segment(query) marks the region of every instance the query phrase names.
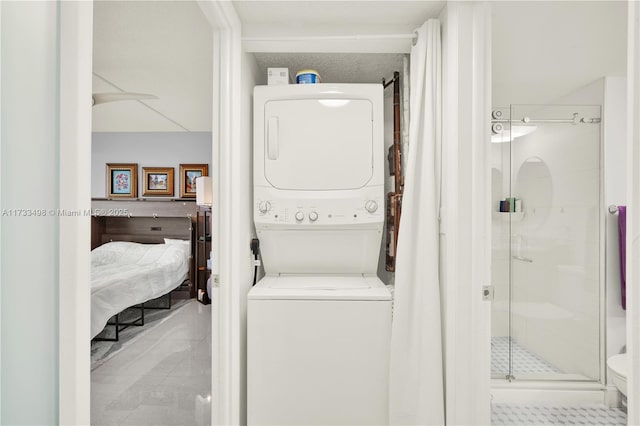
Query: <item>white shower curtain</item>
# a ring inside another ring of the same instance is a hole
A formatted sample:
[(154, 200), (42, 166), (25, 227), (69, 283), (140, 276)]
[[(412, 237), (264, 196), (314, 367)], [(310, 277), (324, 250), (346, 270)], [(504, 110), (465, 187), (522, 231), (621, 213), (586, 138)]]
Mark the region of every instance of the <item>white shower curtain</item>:
[(409, 146), (402, 211), (398, 241), (395, 282), (394, 318), (392, 328), (390, 375), (390, 401), (389, 412), (391, 425), (440, 425), (445, 423), (443, 364), (443, 350), (441, 324), (441, 306), (439, 271), (439, 223), (438, 216), (440, 200), (441, 140), (441, 41), (439, 20), (433, 19), (426, 22), (418, 31), (418, 39), (411, 51), (411, 66)]

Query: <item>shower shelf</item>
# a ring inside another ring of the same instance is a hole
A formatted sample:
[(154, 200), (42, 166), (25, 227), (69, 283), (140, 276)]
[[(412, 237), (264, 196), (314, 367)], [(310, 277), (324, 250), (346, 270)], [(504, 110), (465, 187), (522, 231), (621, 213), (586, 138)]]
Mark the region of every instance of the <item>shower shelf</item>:
[(518, 222), (523, 220), (525, 216), (525, 212), (505, 212), (493, 211), (492, 214), (493, 219), (506, 222), (510, 221)]

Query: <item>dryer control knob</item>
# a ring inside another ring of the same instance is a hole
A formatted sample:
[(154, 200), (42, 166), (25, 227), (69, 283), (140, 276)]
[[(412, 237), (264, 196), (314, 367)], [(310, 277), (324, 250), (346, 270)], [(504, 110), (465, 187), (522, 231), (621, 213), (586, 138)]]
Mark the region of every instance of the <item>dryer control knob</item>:
[(302, 211), (298, 211), (295, 215), (295, 219), (298, 221), (302, 221), (304, 218), (304, 213)]
[(313, 211), (309, 213), (309, 217), (310, 221), (315, 222), (318, 218), (318, 213), (314, 211)]
[(261, 213), (266, 213), (270, 210), (271, 206), (271, 205), (269, 201), (262, 201), (261, 203), (260, 201), (258, 208)]
[(369, 213), (373, 213), (378, 210), (378, 205), (376, 201), (372, 200), (370, 200), (365, 203), (365, 208)]

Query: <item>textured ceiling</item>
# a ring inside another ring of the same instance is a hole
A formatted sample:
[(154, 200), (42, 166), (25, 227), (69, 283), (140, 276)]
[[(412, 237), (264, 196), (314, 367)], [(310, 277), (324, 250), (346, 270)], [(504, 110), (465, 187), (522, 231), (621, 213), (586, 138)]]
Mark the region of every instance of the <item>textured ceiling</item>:
[(609, 75), (626, 75), (626, 47), (627, 3), (623, 1), (514, 1), (513, 2), (492, 2), (492, 75), (493, 105), (500, 106), (519, 103), (540, 104), (550, 102), (578, 89), (599, 78)]
[(159, 98), (151, 100), (115, 102), (96, 105), (93, 109), (93, 130), (100, 132), (175, 131), (210, 131), (212, 111), (212, 32), (209, 24), (196, 2), (190, 1), (94, 1), (94, 24), (93, 93), (128, 91), (153, 94)]
[(322, 83), (380, 83), (382, 78), (391, 79), (394, 71), (402, 71), (404, 54), (372, 54), (320, 53), (255, 53), (256, 61), (266, 77), (267, 67), (288, 67), (291, 79), (295, 81), (295, 72), (304, 69), (314, 69), (320, 73)]
[[(210, 131), (212, 108), (211, 88), (212, 60), (212, 36), (210, 26), (196, 1), (129, 1), (99, 0), (94, 2), (94, 70), (93, 93), (128, 91), (156, 95), (159, 99), (105, 103), (93, 107), (93, 130), (98, 132), (175, 131)], [(438, 15), (444, 5), (444, 1), (272, 1), (235, 1), (234, 5), (241, 19), (244, 35), (267, 36), (276, 34), (289, 36), (410, 33), (427, 19)], [(256, 54), (258, 62), (265, 73), (268, 66), (288, 66), (293, 75), (299, 68), (317, 68), (325, 82), (380, 82), (382, 77), (391, 77), (393, 71), (402, 69), (402, 54), (297, 54)]]
[(252, 36), (295, 35), (299, 36), (320, 35), (375, 34), (411, 32), (429, 18), (436, 17), (443, 8), (446, 2), (425, 0), (415, 1), (394, 0), (380, 1), (366, 1), (362, 0), (344, 1), (294, 1), (254, 1), (236, 0), (234, 6), (243, 23), (243, 36)]

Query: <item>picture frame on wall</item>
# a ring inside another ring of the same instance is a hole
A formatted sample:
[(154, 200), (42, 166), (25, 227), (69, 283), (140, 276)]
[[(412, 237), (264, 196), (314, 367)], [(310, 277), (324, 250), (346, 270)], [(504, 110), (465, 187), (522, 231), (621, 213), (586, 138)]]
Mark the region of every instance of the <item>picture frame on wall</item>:
[(199, 177), (208, 176), (208, 164), (180, 164), (180, 198), (196, 198), (196, 184), (195, 180)]
[(142, 167), (143, 177), (143, 196), (174, 196), (174, 167)]
[(137, 177), (138, 163), (106, 163), (107, 198), (137, 198)]

